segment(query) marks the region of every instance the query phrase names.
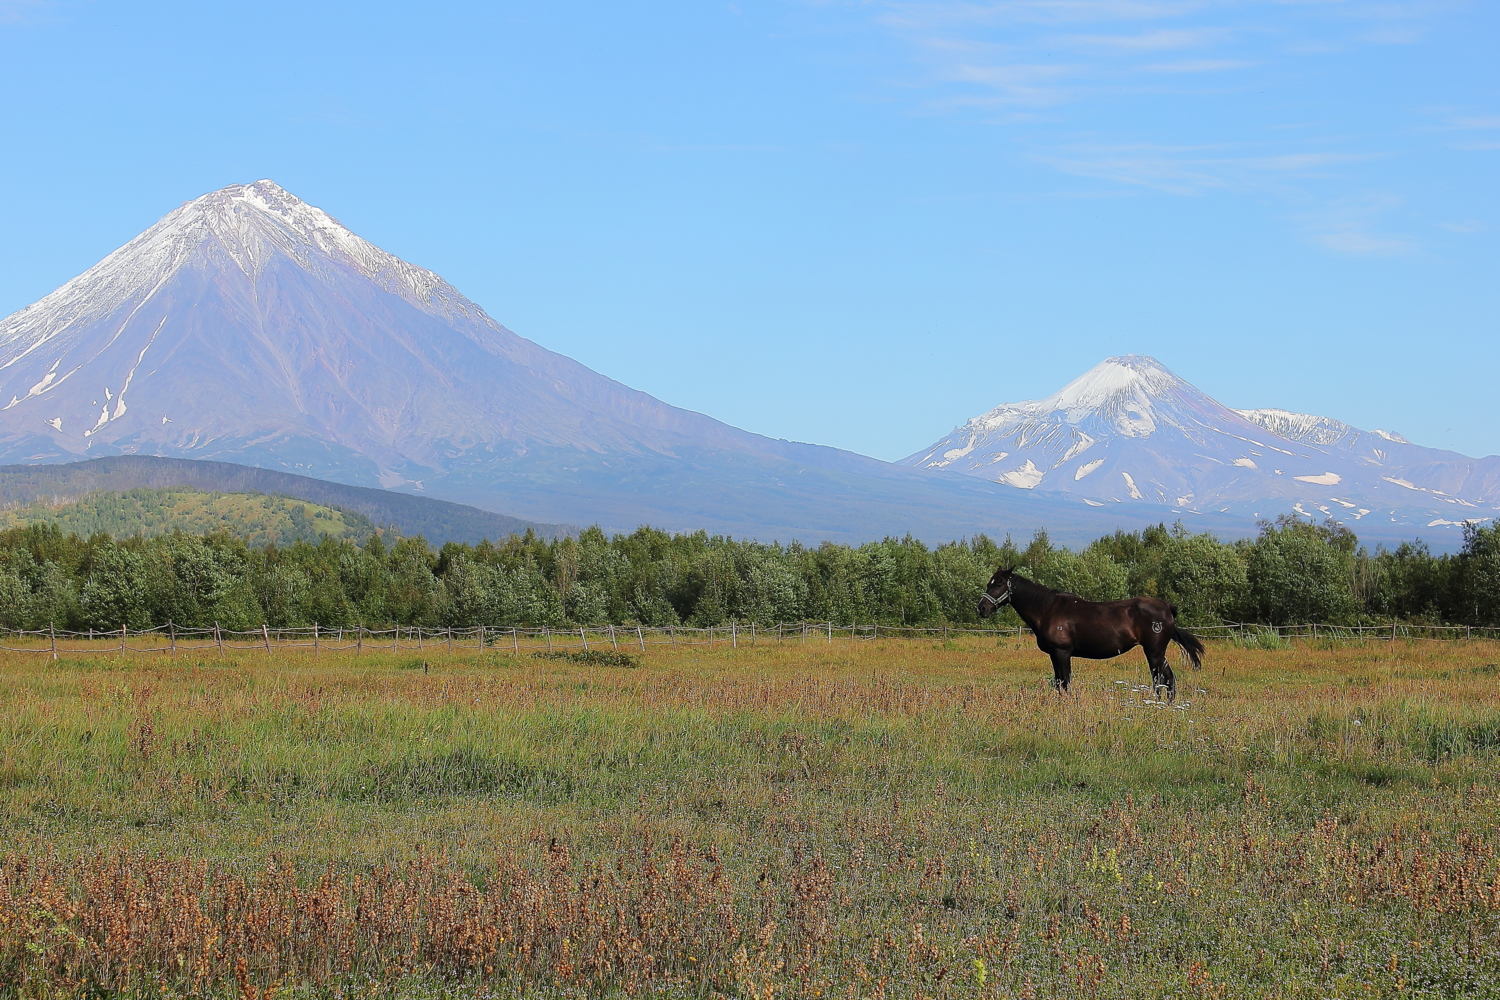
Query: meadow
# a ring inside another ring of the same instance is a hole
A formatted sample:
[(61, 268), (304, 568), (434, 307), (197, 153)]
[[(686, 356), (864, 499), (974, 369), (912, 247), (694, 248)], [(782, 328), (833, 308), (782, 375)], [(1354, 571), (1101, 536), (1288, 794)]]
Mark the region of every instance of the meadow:
[(1049, 690), (1050, 666), (1026, 639), (977, 638), (657, 646), (626, 657), (497, 650), (148, 654), (0, 655), (0, 996), (304, 996), (1159, 997), (1493, 996), (1500, 984), (1500, 644), (1486, 641), (1307, 643), (1271, 650), (1213, 642), (1203, 671), (1182, 670), (1175, 706), (1154, 699), (1140, 654), (1077, 665), (1073, 699)]

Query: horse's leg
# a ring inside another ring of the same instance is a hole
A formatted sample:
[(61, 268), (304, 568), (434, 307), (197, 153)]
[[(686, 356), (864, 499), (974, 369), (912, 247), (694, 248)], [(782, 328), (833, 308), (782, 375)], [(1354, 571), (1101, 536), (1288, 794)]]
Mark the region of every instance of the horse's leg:
[(1162, 689), (1166, 690), (1166, 701), (1171, 702), (1175, 701), (1175, 676), (1166, 656), (1166, 644), (1162, 643), (1160, 649), (1153, 649), (1154, 644), (1144, 646), (1153, 680), (1153, 693), (1159, 696)]
[(1054, 687), (1058, 689), (1059, 693), (1068, 693), (1071, 677), (1071, 655), (1063, 650), (1053, 650), (1050, 655), (1054, 669)]

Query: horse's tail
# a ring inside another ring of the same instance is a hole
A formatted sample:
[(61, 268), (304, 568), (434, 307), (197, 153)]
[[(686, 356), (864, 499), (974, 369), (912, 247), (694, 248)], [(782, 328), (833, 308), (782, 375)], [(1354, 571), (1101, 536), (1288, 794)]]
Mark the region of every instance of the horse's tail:
[(1202, 668), (1202, 658), (1205, 651), (1205, 646), (1200, 638), (1174, 624), (1172, 638), (1186, 653), (1195, 671)]

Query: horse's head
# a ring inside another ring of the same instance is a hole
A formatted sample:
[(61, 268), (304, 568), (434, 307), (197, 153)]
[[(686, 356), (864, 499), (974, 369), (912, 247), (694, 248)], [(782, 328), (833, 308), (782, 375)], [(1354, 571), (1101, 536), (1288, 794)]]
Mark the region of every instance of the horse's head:
[(978, 602), (978, 613), (981, 618), (988, 618), (1001, 607), (1010, 602), (1012, 595), (1013, 568), (1000, 568), (994, 573)]

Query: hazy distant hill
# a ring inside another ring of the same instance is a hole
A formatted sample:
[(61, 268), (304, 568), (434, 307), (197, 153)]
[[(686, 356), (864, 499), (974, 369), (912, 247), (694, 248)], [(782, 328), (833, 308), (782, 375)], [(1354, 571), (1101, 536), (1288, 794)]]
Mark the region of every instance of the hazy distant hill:
[(53, 505), (101, 492), (119, 493), (139, 489), (160, 490), (185, 487), (201, 491), (239, 494), (256, 493), (289, 497), (363, 516), (368, 521), (406, 536), (422, 535), (436, 547), (450, 540), (475, 543), (487, 538), (496, 540), (531, 528), (544, 538), (573, 533), (572, 526), (529, 522), (464, 505), (383, 490), (342, 485), (291, 474), (227, 463), (141, 456), (117, 456), (59, 465), (0, 466), (0, 506), (18, 508), (41, 501)]
[(39, 501), (0, 513), (0, 530), (30, 524), (55, 524), (64, 532), (86, 537), (103, 532), (118, 538), (140, 534), (150, 537), (179, 530), (193, 534), (223, 531), (254, 546), (287, 546), (298, 540), (316, 543), (325, 537), (363, 541), (376, 531), (375, 525), (363, 515), (284, 496), (214, 493), (181, 488), (161, 490), (135, 489), (120, 493), (97, 491), (72, 502), (58, 503)]

